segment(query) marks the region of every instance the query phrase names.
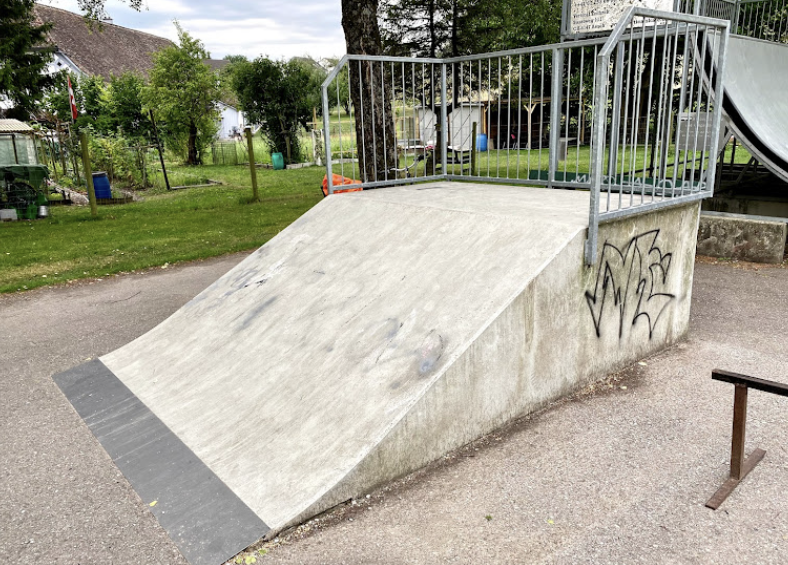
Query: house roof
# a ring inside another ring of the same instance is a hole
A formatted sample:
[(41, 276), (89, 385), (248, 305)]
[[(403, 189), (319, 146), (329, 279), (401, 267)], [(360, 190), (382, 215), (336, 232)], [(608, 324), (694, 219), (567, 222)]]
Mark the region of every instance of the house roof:
[(170, 40), (139, 31), (104, 22), (95, 24), (92, 30), (87, 24), (82, 15), (41, 4), (35, 4), (35, 11), (38, 21), (54, 24), (49, 32), (49, 40), (57, 49), (65, 55), (83, 72), (89, 75), (98, 75), (107, 79), (111, 76), (131, 72), (146, 76), (153, 66), (153, 53), (164, 48), (174, 45)]
[(26, 133), (35, 131), (29, 125), (23, 122), (19, 121), (15, 119), (0, 119), (0, 133)]
[(230, 62), (230, 61), (223, 59), (205, 59), (203, 62), (216, 72), (218, 72), (225, 68)]

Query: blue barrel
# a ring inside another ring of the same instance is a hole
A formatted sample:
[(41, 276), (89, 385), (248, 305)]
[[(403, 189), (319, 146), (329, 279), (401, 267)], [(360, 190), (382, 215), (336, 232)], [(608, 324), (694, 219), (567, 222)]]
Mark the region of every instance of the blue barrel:
[(483, 152), (487, 151), (488, 147), (488, 138), (486, 134), (478, 134), (477, 137), (477, 143), (476, 143), (478, 151)]
[(95, 197), (98, 199), (111, 199), (112, 197), (110, 184), (106, 172), (96, 172), (92, 174), (94, 187)]
[(282, 170), (285, 168), (284, 161), (282, 153), (274, 153), (271, 155), (272, 159), (273, 169), (276, 170)]

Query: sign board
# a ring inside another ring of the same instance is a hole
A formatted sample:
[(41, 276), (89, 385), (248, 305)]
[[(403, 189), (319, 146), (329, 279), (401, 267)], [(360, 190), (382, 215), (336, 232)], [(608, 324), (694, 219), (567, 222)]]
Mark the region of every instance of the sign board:
[(577, 36), (597, 34), (603, 34), (612, 30), (629, 7), (633, 6), (672, 12), (674, 8), (674, 0), (565, 0), (563, 16), (562, 29), (565, 36)]

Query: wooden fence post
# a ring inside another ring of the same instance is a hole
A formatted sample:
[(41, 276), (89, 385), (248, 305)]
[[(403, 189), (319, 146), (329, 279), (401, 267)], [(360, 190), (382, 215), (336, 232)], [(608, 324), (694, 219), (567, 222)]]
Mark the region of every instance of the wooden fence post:
[(247, 147), (253, 194), (253, 201), (259, 202), (258, 185), (257, 181), (256, 168), (251, 127), (245, 127), (245, 134), (247, 142)]
[(92, 170), (90, 160), (87, 134), (84, 131), (79, 134), (82, 150), (83, 170), (84, 170), (92, 216), (97, 216), (97, 205), (92, 175)]

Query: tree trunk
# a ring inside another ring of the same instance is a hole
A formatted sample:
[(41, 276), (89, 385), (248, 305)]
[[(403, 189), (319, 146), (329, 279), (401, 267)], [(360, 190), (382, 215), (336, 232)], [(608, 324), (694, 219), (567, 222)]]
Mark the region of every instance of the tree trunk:
[[(386, 65), (367, 61), (349, 61), (349, 88), (354, 109), (359, 162), (364, 182), (382, 181), (394, 177), (387, 170), (397, 167), (396, 140), (390, 93), (384, 91), (382, 83), (386, 75)], [(342, 0), (342, 22), (346, 39), (347, 50), (348, 54), (381, 55), (382, 50), (377, 17), (378, 0)]]
[(429, 18), (430, 47), (429, 52), (429, 58), (436, 58), (437, 46), (437, 38), (435, 16), (435, 4), (434, 0), (430, 0), (428, 4)]
[(198, 131), (195, 124), (190, 124), (187, 145), (188, 154), (186, 164), (189, 165), (197, 165), (202, 164), (197, 150), (197, 139)]

